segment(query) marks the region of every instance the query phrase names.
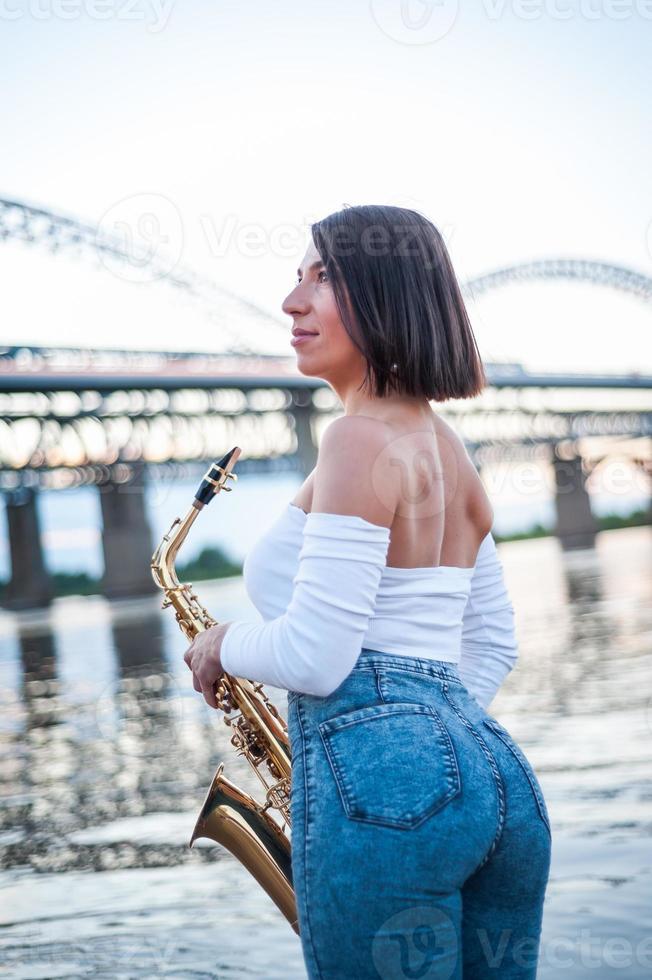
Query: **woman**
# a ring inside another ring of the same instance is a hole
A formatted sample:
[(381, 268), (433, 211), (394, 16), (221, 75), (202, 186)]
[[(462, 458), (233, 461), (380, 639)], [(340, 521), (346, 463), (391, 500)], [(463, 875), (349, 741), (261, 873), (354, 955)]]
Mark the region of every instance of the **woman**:
[(491, 532), (493, 512), (479, 476), (456, 433), (430, 409), (430, 402), (475, 396), (487, 381), (448, 253), (437, 229), (418, 212), (389, 206), (346, 207), (313, 225), (311, 241), (283, 309), (294, 321), (292, 332), (300, 373), (324, 379), (340, 397), (345, 412), (323, 433), (317, 465), (293, 500), (247, 556), (244, 572), (248, 591), (266, 623), (223, 623), (197, 637), (185, 655), (196, 688), (215, 707), (213, 685), (223, 671), (288, 689), (288, 722), (292, 753), (292, 861), (303, 953), (310, 978), (535, 978), (551, 843), (548, 814), (539, 783), (521, 748), (485, 709), (516, 659), (513, 614)]

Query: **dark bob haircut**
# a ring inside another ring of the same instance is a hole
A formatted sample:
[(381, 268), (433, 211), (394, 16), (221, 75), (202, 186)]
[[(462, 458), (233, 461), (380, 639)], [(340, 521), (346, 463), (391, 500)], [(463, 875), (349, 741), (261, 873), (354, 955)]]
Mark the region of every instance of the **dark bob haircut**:
[(347, 206), (311, 225), (313, 240), (329, 275), (340, 317), (353, 343), (366, 359), (367, 371), (361, 386), (370, 385), (374, 395), (382, 398), (392, 391), (437, 401), (472, 397), (480, 393), (487, 382), (475, 338), (446, 246), (438, 229), (420, 212), (393, 206)]

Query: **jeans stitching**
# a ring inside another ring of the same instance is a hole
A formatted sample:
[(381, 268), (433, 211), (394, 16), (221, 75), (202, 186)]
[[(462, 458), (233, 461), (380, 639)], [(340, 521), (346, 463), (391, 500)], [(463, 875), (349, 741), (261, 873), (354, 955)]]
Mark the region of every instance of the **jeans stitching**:
[(386, 700), (383, 689), (382, 682), (382, 671), (374, 667), (373, 669), (374, 671), (376, 687), (379, 697), (382, 702), (385, 702)]
[(318, 974), (319, 980), (322, 980), (322, 972), (317, 960), (309, 917), (308, 874), (308, 857), (309, 803), (308, 774), (306, 751), (306, 740), (302, 714), (302, 705), (297, 704), (297, 718), (301, 736), (301, 745), (304, 781), (304, 864), (303, 887), (305, 906), (305, 917), (308, 934), (305, 939), (310, 948), (310, 953)]
[(438, 668), (424, 667), (422, 668), (415, 665), (407, 664), (398, 664), (393, 661), (384, 662), (376, 661), (372, 663), (366, 663), (358, 661), (355, 665), (351, 672), (368, 672), (380, 670), (390, 670), (400, 673), (405, 673), (407, 672), (427, 677), (435, 677), (439, 679), (448, 681), (459, 686), (464, 686), (462, 680), (457, 673), (451, 672)]
[[(392, 701), (377, 705), (371, 705), (361, 708), (352, 709), (348, 711), (323, 720), (317, 724), (320, 732), (338, 731), (346, 728), (377, 717), (383, 718), (399, 713), (433, 714), (433, 710), (431, 706), (416, 702), (405, 702)], [(351, 714), (358, 714), (362, 712), (368, 712), (360, 717), (346, 718)], [(385, 711), (377, 711), (381, 707), (389, 709)], [(375, 716), (372, 711), (378, 712)]]
[[(392, 699), (387, 686), (389, 679), (386, 675), (387, 671), (391, 670), (395, 673), (401, 674), (407, 669), (413, 674), (421, 677), (438, 680), (442, 682), (442, 686), (450, 686), (457, 687), (467, 690), (460, 678), (452, 678), (430, 672), (425, 672), (421, 670), (410, 668), (382, 666), (375, 666), (376, 687), (381, 698), (384, 702), (389, 703)], [(368, 669), (360, 667), (361, 670)]]
[(375, 670), (376, 676), (376, 683), (382, 702), (389, 703), (391, 699), (386, 688), (386, 680), (383, 668), (380, 668)]
[[(331, 750), (330, 746), (324, 737), (323, 733), (320, 730), (320, 736), (324, 746), (329, 763), (331, 767), (342, 803), (347, 816), (351, 817), (348, 801), (347, 797), (349, 793), (349, 788), (339, 764)], [(340, 788), (340, 782), (345, 789), (343, 794)]]
[[(438, 801), (435, 810), (429, 809), (419, 817), (415, 824), (411, 818), (404, 820), (395, 819), (388, 816), (372, 817), (357, 815), (352, 805), (353, 791), (327, 737), (330, 733), (326, 727), (327, 722), (319, 723), (318, 729), (326, 754), (334, 776), (340, 798), (346, 814), (350, 819), (398, 829), (416, 829), (453, 799), (461, 790), (461, 780), (457, 758), (452, 740), (439, 715), (432, 707), (411, 702), (411, 708), (419, 709), (416, 713), (426, 715), (434, 720), (440, 736), (448, 747), (447, 755), (451, 771), (446, 778), (448, 788), (443, 798)], [(332, 731), (341, 731), (353, 725), (366, 722), (369, 718), (360, 718), (339, 726)], [(402, 704), (398, 711), (385, 713), (385, 717), (405, 710)]]
[(485, 855), (472, 873), (473, 875), (484, 866), (496, 849), (504, 827), (505, 819), (505, 794), (501, 775), (493, 754), (481, 735), (477, 732), (468, 720), (452, 701), (448, 695), (448, 685), (444, 683), (443, 688), (443, 694), (451, 708), (457, 715), (479, 744), (490, 765), (494, 778), (498, 799), (498, 829)]
[(549, 819), (545, 811), (545, 806), (540, 797), (540, 792), (531, 777), (530, 769), (530, 765), (526, 757), (523, 756), (518, 746), (511, 743), (511, 736), (497, 729), (493, 723), (483, 719), (485, 724), (496, 734), (511, 752), (518, 762), (525, 774), (531, 787), (540, 815), (551, 837), (552, 835)]

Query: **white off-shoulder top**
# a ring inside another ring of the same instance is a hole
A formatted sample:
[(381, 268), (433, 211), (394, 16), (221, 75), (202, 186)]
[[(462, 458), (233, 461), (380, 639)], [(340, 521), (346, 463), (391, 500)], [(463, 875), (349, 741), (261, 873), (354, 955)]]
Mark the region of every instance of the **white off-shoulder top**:
[(247, 554), (243, 568), (246, 591), (264, 623), (231, 622), (221, 646), (221, 662), (227, 673), (298, 692), (322, 696), (332, 693), (350, 673), (363, 647), (386, 653), (446, 661), (458, 665), (460, 676), (472, 695), (486, 708), (517, 659), (513, 608), (504, 583), (502, 568), (491, 532), (482, 540), (474, 567), (446, 566), (399, 568), (385, 565), (391, 531), (357, 516), (316, 512), (306, 513), (291, 502)]

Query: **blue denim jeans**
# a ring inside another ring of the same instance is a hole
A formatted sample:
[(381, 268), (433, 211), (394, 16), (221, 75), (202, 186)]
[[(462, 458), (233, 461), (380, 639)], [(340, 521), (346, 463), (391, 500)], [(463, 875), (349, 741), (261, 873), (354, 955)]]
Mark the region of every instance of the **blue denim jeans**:
[(296, 692), (288, 693), (288, 724), (292, 756), (291, 826), (292, 866), (303, 955), (310, 980), (397, 980), (402, 978), (485, 980), (489, 977), (524, 980), (536, 977), (544, 899), (550, 867), (551, 833), (545, 799), (531, 764), (507, 730), (475, 701), (462, 682), (455, 664), (387, 654), (364, 648), (352, 672), (330, 696), (319, 697)]

